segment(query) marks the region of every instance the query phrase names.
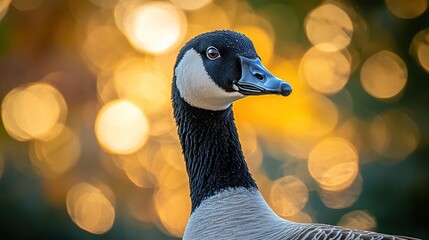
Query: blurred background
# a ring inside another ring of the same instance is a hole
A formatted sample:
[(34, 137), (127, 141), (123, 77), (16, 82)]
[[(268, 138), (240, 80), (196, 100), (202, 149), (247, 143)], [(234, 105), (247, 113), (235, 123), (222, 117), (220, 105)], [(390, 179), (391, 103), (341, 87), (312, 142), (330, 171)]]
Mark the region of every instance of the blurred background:
[(242, 32), (252, 39), (263, 62), (273, 73), (292, 84), (295, 92), (289, 97), (268, 96), (241, 100), (233, 105), (243, 148), (250, 168), (266, 200), (281, 217), (299, 222), (318, 222), (429, 239), (429, 13), (427, 0), (344, 1), (254, 0), (179, 0), (163, 1), (129, 0), (0, 0), (0, 88), (1, 110), (0, 139), (0, 239), (175, 239), (182, 236), (190, 213), (188, 181), (172, 115), (170, 89), (176, 55), (183, 44), (197, 34), (216, 29), (231, 29)]

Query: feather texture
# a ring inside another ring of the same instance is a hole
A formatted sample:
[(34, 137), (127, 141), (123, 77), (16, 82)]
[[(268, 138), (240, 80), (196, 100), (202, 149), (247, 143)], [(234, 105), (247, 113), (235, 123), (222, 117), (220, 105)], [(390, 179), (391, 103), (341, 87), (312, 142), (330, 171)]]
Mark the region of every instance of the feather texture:
[(290, 222), (280, 217), (273, 212), (257, 189), (239, 188), (231, 188), (220, 192), (203, 201), (199, 207), (192, 214), (185, 232), (184, 239), (240, 239), (301, 240), (393, 240), (410, 240), (415, 238), (386, 235), (373, 232), (349, 229), (335, 226), (320, 224), (306, 224)]

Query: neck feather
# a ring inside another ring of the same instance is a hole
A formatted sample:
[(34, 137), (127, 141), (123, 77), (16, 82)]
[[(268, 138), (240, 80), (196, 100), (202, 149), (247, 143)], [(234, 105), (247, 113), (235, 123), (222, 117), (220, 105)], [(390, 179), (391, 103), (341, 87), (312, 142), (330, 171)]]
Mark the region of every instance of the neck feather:
[(192, 212), (199, 206), (202, 201), (224, 189), (241, 187), (250, 188), (258, 188), (249, 171), (243, 155), (237, 132), (231, 107), (224, 110), (217, 111), (213, 111), (196, 108), (191, 106), (180, 97), (178, 92), (173, 83), (173, 100), (174, 114), (178, 128), (178, 133), (186, 163), (187, 170), (189, 177), (192, 206)]

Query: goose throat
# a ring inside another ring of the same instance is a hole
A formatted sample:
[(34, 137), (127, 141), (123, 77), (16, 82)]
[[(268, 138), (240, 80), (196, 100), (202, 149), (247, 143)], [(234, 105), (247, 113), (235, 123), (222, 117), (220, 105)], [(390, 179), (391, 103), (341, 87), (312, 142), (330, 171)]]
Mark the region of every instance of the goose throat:
[(234, 118), (231, 106), (222, 111), (213, 111), (201, 109), (193, 107), (187, 103), (179, 96), (177, 89), (173, 95), (174, 113), (178, 127), (178, 133), (186, 163), (191, 193), (192, 211), (196, 209), (203, 200), (225, 189), (242, 187), (247, 188), (257, 188), (256, 184), (251, 175), (245, 162), (236, 127), (234, 123)]

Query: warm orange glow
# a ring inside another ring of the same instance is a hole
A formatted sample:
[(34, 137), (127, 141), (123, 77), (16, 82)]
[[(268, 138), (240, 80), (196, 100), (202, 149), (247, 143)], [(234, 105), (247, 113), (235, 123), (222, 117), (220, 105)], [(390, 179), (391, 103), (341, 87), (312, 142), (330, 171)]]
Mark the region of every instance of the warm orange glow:
[(89, 0), (94, 4), (104, 8), (113, 8), (115, 5), (119, 0)]
[(162, 170), (158, 176), (158, 178), (159, 186), (167, 189), (174, 190), (182, 188), (186, 188), (188, 185), (188, 179), (186, 171), (183, 169), (178, 169), (173, 167), (166, 163), (162, 169)]
[(172, 191), (165, 188), (160, 188), (157, 192), (154, 199), (155, 205), (155, 209), (162, 224), (165, 228), (168, 233), (174, 236), (178, 237), (182, 237), (187, 223), (190, 215), (191, 206), (189, 198), (189, 189), (184, 187), (177, 190)]
[(348, 228), (364, 230), (369, 231), (373, 230), (377, 227), (377, 223), (376, 219), (372, 214), (367, 211), (357, 210), (355, 210), (344, 215), (339, 221), (338, 225)]
[(63, 97), (59, 91), (49, 84), (43, 83), (34, 83), (26, 86), (13, 89), (4, 99), (2, 103), (2, 117), (5, 128), (9, 135), (17, 140), (22, 141), (33, 139), (48, 140), (52, 139), (60, 133), (67, 114), (67, 106)]
[(182, 41), (186, 32), (186, 18), (183, 12), (170, 3), (162, 2), (150, 2), (128, 10), (128, 17), (125, 18), (124, 29), (124, 33), (133, 46), (138, 50), (156, 54), (162, 53), (170, 50)]
[[(427, 43), (425, 44), (421, 44), (418, 46), (417, 53), (418, 58), (419, 62), (424, 69), (428, 72), (429, 72), (429, 44)], [(427, 36), (428, 40), (427, 40), (429, 43), (429, 33)]]
[(52, 173), (60, 174), (65, 172), (68, 170), (76, 163), (80, 156), (81, 150), (81, 145), (78, 137), (70, 128), (64, 127), (60, 134), (54, 138), (50, 140), (46, 141), (36, 141), (32, 142), (30, 149), (30, 157), (34, 165), (43, 173), (48, 175)]
[[(171, 167), (182, 172), (186, 171), (185, 163), (181, 148), (178, 142), (174, 141), (169, 143), (165, 142), (162, 144), (158, 150), (157, 154), (160, 159)], [(184, 179), (179, 180), (182, 181), (186, 179)], [(187, 178), (187, 176), (184, 177)]]
[(317, 91), (326, 94), (332, 94), (337, 92), (344, 88), (345, 85), (348, 81), (350, 73), (350, 63), (346, 57), (339, 51), (329, 52), (322, 52), (318, 47), (313, 47), (305, 54), (301, 61), (300, 67), (301, 77), (305, 79), (310, 86)]
[(156, 179), (154, 175), (145, 167), (137, 156), (131, 155), (133, 156), (122, 156), (123, 160), (123, 169), (125, 172), (128, 178), (137, 186), (143, 188), (147, 188), (156, 186)]
[(426, 0), (385, 0), (388, 9), (396, 16), (400, 18), (409, 19), (415, 18), (422, 14), (424, 12), (425, 12), (428, 6), (428, 1)]
[(154, 68), (148, 65), (144, 59), (136, 58), (129, 58), (120, 63), (120, 64), (116, 69), (114, 75), (114, 85), (117, 95), (121, 98), (128, 99), (136, 103), (144, 109), (145, 113), (150, 114), (157, 113), (165, 109), (166, 105), (170, 106), (171, 79), (165, 76)]
[(105, 150), (112, 153), (123, 154), (130, 154), (136, 151), (143, 146), (147, 139), (149, 128), (148, 121), (143, 111), (130, 101), (124, 100), (117, 100), (107, 104), (102, 108), (98, 114), (95, 125), (95, 131), (98, 140)]
[(118, 98), (112, 74), (109, 72), (103, 72), (97, 75), (97, 91), (99, 100), (103, 103), (107, 103), (114, 100)]
[(312, 218), (308, 213), (301, 211), (299, 211), (293, 215), (285, 217), (285, 219), (291, 221), (299, 223), (312, 223), (314, 222)]
[(273, 55), (274, 45), (274, 41), (273, 37), (268, 34), (265, 30), (259, 27), (255, 26), (241, 26), (235, 29), (235, 30), (244, 34), (249, 37), (252, 41), (258, 54), (261, 58), (264, 63), (269, 63)]
[(0, 22), (2, 19), (6, 14), (8, 10), (9, 6), (11, 2), (11, 0), (0, 0)]
[(279, 215), (283, 217), (291, 216), (297, 213), (304, 207), (308, 200), (308, 190), (305, 184), (299, 178), (292, 176), (286, 176), (281, 178), (274, 181), (271, 189), (270, 198), (270, 204), (275, 212)]
[(188, 23), (187, 34), (186, 39), (188, 40), (194, 37), (199, 34), (209, 31), (221, 29), (231, 29), (231, 21), (230, 17), (226, 11), (227, 10), (223, 4), (219, 5), (213, 3), (205, 7), (201, 8), (196, 11), (187, 12)]
[[(150, 134), (152, 136), (159, 136), (172, 135), (172, 133), (175, 133), (175, 125), (174, 120), (171, 116), (173, 115), (172, 111), (172, 107), (167, 109), (162, 109), (165, 111), (160, 114), (151, 117), (152, 123), (151, 121)], [(180, 145), (178, 143), (175, 147), (180, 149)], [(162, 141), (166, 140), (168, 140), (163, 138)]]
[(320, 187), (326, 190), (333, 191), (343, 190), (351, 185), (354, 181), (358, 174), (359, 169), (358, 166), (358, 154), (354, 146), (344, 138), (332, 137), (324, 140), (317, 144), (310, 153), (308, 161), (308, 166), (311, 176), (319, 183)]
[(356, 202), (360, 195), (362, 190), (362, 182), (363, 182), (362, 178), (359, 174), (355, 180), (352, 185), (342, 190), (338, 191), (332, 191), (326, 190), (322, 188), (318, 190), (320, 198), (325, 206), (334, 209), (340, 209), (344, 208), (349, 207)]
[(114, 222), (115, 216), (115, 209), (111, 201), (106, 197), (106, 193), (101, 189), (87, 183), (83, 182), (72, 187), (67, 194), (66, 204), (68, 213), (77, 226), (89, 232), (96, 234), (102, 234), (110, 230)]
[(332, 4), (323, 4), (308, 14), (305, 24), (305, 29), (308, 37), (311, 43), (324, 51), (335, 51), (340, 50), (348, 46), (351, 40), (353, 33), (353, 24), (346, 12), (336, 5)]
[(380, 114), (382, 115), (377, 116), (372, 120), (370, 128), (370, 141), (372, 146), (378, 153), (390, 158), (398, 160), (404, 159), (416, 149), (419, 142), (419, 130), (417, 125), (412, 118), (403, 112), (396, 110), (391, 110)]
[(407, 68), (402, 59), (395, 54), (389, 51), (383, 50), (374, 54), (367, 59), (362, 66), (360, 79), (363, 87), (369, 94), (377, 98), (385, 99), (387, 98), (391, 98), (399, 94), (404, 88), (407, 81)]
[(415, 57), (417, 61), (423, 69), (429, 73), (429, 28), (426, 28), (415, 35), (412, 41), (412, 43), (410, 47), (410, 53)]
[(12, 3), (13, 6), (19, 10), (24, 11), (32, 10), (39, 7), (45, 1), (43, 0), (13, 0)]
[(127, 200), (128, 213), (133, 217), (138, 220), (144, 222), (151, 222), (156, 218), (154, 210), (154, 204), (153, 200), (154, 190), (151, 188), (147, 188), (145, 189), (140, 189), (132, 195), (134, 196), (129, 197)]
[(282, 136), (278, 133), (284, 133), (285, 137), (292, 136), (309, 137), (322, 136), (332, 131), (338, 123), (338, 110), (335, 104), (330, 100), (322, 95), (308, 92), (298, 92), (288, 98), (280, 98), (277, 96), (270, 96), (254, 98), (248, 98), (244, 101), (237, 101), (234, 105), (236, 114), (241, 119), (256, 126), (267, 131), (256, 131), (260, 134), (267, 134), (267, 139), (270, 136)]
[(121, 58), (125, 55), (130, 52), (131, 49), (119, 30), (113, 26), (95, 24), (95, 26), (89, 25), (87, 31), (87, 37), (83, 43), (82, 48), (82, 52), (85, 59), (89, 60), (88, 63), (89, 67), (96, 67), (96, 71), (100, 69), (107, 70), (112, 69)]
[[(335, 104), (331, 100), (321, 95), (313, 94), (309, 94), (300, 99), (296, 99), (296, 102), (290, 106), (284, 106), (288, 109), (283, 113), (289, 115), (288, 122), (279, 122), (286, 125), (287, 129), (287, 133), (296, 136), (322, 136), (332, 131), (338, 123), (338, 111)], [(272, 114), (278, 114), (275, 110)]]
[(246, 123), (238, 123), (237, 125), (239, 136), (240, 137), (244, 155), (247, 163), (251, 172), (255, 172), (259, 169), (262, 162), (263, 156), (262, 152), (259, 146), (256, 133), (255, 131), (250, 124)]
[(212, 2), (212, 0), (170, 0), (172, 3), (181, 8), (185, 10), (196, 10), (205, 6)]
[[(282, 149), (290, 155), (296, 158), (301, 159), (307, 159), (312, 149), (315, 145), (317, 142), (318, 137), (310, 137), (306, 136), (306, 137), (295, 136), (285, 135), (283, 139), (278, 140), (276, 139), (276, 143), (274, 144), (278, 144), (277, 140), (278, 141), (281, 141), (282, 145)], [(288, 160), (286, 157), (284, 160)]]

